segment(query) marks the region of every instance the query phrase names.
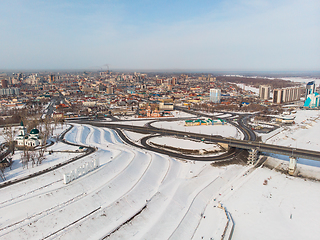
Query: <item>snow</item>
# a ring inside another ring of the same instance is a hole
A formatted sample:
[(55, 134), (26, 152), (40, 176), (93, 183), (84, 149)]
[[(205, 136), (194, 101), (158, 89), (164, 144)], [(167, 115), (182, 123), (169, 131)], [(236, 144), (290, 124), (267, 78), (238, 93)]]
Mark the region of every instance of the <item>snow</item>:
[(141, 140), (141, 138), (148, 136), (150, 135), (148, 134), (143, 134), (135, 132), (125, 130), (123, 131), (128, 138), (135, 142), (137, 142)]
[(163, 129), (181, 131), (188, 133), (188, 132), (204, 134), (209, 135), (219, 135), (225, 137), (229, 137), (238, 139), (242, 139), (243, 138), (243, 134), (239, 132), (237, 128), (233, 126), (228, 124), (222, 125), (212, 125), (190, 126), (184, 126), (185, 121), (162, 121), (160, 122), (155, 122), (150, 125), (154, 126), (154, 127)]
[(245, 85), (246, 84), (239, 83), (241, 84), (236, 84), (238, 87), (246, 91), (252, 91), (255, 95), (259, 95), (259, 88), (254, 87)]
[[(11, 168), (6, 168), (4, 172), (5, 177), (7, 182), (8, 181), (21, 178), (33, 173), (35, 173), (53, 166), (66, 161), (83, 153), (75, 152), (79, 147), (67, 145), (61, 142), (56, 142), (55, 144), (47, 148), (45, 154), (44, 153), (45, 158), (41, 164), (37, 166), (32, 167), (31, 163), (28, 164), (28, 168), (27, 166), (23, 168), (21, 161), (21, 154), (24, 152), (20, 150), (16, 150), (14, 155), (12, 157), (12, 163)], [(60, 127), (56, 128), (53, 132), (54, 136), (58, 136), (62, 132), (69, 126)], [(47, 153), (51, 150), (54, 152), (51, 154)], [(55, 138), (50, 140), (55, 141)], [(3, 182), (3, 180), (0, 181)]]
[(148, 123), (153, 121), (155, 120), (150, 119), (152, 120), (144, 120), (128, 121), (119, 121), (109, 122), (107, 123), (114, 124), (121, 124), (135, 126), (144, 126)]
[[(196, 117), (195, 115), (191, 114), (182, 111), (176, 110), (172, 110), (174, 111), (170, 111), (172, 115), (172, 117), (180, 117), (185, 118)], [(115, 116), (120, 120), (135, 120), (139, 119), (136, 114), (131, 116)], [(152, 120), (157, 119), (161, 119), (162, 117), (146, 117), (141, 119), (148, 119)], [(168, 117), (166, 116), (167, 117), (163, 117), (164, 118)], [(171, 117), (169, 116), (168, 116), (169, 118)]]
[(302, 83), (307, 84), (308, 82), (315, 81), (315, 84), (318, 85), (320, 84), (320, 79), (318, 78), (302, 77), (287, 77), (283, 78), (280, 78), (284, 80), (289, 80), (293, 82), (298, 82)]
[(160, 145), (165, 145), (177, 148), (186, 149), (201, 149), (220, 150), (220, 147), (215, 144), (209, 144), (202, 142), (198, 142), (190, 140), (177, 138), (169, 137), (155, 137), (150, 139), (150, 142), (153, 143)]
[(297, 110), (295, 121), (295, 125), (285, 127), (277, 134), (270, 138), (266, 141), (267, 143), (298, 148), (307, 149), (311, 150), (318, 151), (320, 145), (318, 133), (320, 132), (320, 110)]
[(230, 114), (221, 114), (223, 115), (219, 115), (216, 117), (221, 118), (227, 118), (233, 116)]
[[(74, 128), (65, 135), (68, 141), (97, 147), (99, 151), (49, 173), (0, 189), (0, 239), (99, 239), (109, 235), (109, 239), (220, 239), (228, 220), (222, 210), (216, 206), (221, 202), (231, 215), (235, 224), (233, 239), (317, 239), (320, 233), (319, 224), (320, 207), (317, 200), (320, 196), (318, 182), (292, 177), (264, 168), (256, 168), (248, 166), (232, 165), (221, 167), (212, 167), (209, 162), (179, 161), (167, 156), (135, 148), (121, 142), (115, 131), (109, 129), (93, 127), (88, 125), (74, 124)], [(101, 167), (64, 186), (62, 179), (63, 174), (93, 159), (99, 158)], [(55, 149), (66, 149), (59, 142)], [(129, 132), (133, 138), (142, 137)], [(263, 185), (264, 180), (268, 181), (268, 185)], [(227, 126), (216, 126), (222, 129)]]
[[(315, 182), (287, 176), (278, 172), (263, 168), (259, 168), (251, 173), (241, 177), (236, 182), (232, 183), (233, 189), (229, 188), (216, 199), (222, 202), (231, 213), (236, 223), (235, 229), (233, 235), (233, 239), (318, 239), (320, 234), (319, 223), (320, 206), (316, 200), (320, 198), (319, 186), (319, 182)], [(269, 181), (267, 185), (262, 185), (265, 180)]]
[(175, 117), (189, 118), (196, 117), (195, 115), (181, 111), (175, 110), (170, 112), (173, 113), (171, 114)]

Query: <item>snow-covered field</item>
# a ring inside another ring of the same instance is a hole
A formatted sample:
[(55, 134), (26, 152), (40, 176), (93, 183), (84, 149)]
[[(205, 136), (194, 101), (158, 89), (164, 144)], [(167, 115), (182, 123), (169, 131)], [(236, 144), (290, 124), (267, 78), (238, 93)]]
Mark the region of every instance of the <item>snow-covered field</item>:
[[(235, 223), (235, 227), (233, 239), (319, 239), (320, 230), (319, 226), (320, 222), (319, 216), (320, 212), (320, 208), (318, 201), (320, 194), (318, 190), (320, 186), (319, 182), (310, 181), (289, 176), (263, 168), (258, 168), (252, 173), (237, 180), (216, 199), (223, 203), (231, 213)], [(267, 180), (267, 185), (262, 184)]]
[(268, 139), (267, 143), (279, 145), (312, 150), (319, 151), (320, 143), (318, 134), (320, 133), (320, 110), (297, 110), (296, 116), (294, 125), (285, 127), (280, 133)]
[(170, 130), (182, 131), (188, 133), (188, 132), (204, 134), (211, 135), (219, 135), (225, 137), (229, 137), (237, 139), (243, 139), (243, 133), (239, 132), (237, 128), (233, 126), (228, 124), (222, 125), (213, 125), (191, 126), (184, 126), (185, 121), (163, 121), (159, 122), (155, 122), (151, 124), (153, 126), (159, 128)]
[[(171, 112), (171, 117), (175, 117), (187, 118), (196, 117), (195, 115), (180, 111), (176, 110), (172, 111)], [(133, 115), (131, 116), (115, 116), (120, 120), (131, 120), (144, 119), (148, 119), (152, 120), (157, 119), (162, 119), (158, 117), (152, 117), (138, 118), (137, 115)], [(169, 117), (170, 119), (170, 116), (168, 116)], [(165, 116), (164, 118), (166, 118)]]
[(254, 87), (250, 86), (240, 83), (241, 84), (236, 84), (238, 87), (246, 91), (251, 91), (256, 95), (260, 94), (259, 93), (259, 88)]
[(172, 111), (171, 112), (174, 117), (178, 117), (189, 118), (196, 117), (195, 115), (188, 113), (176, 110)]
[(284, 80), (289, 80), (293, 82), (298, 82), (306, 84), (311, 81), (315, 81), (315, 84), (318, 85), (320, 84), (320, 79), (318, 78), (302, 77), (287, 77), (283, 78), (280, 78)]
[(149, 119), (151, 120), (144, 120), (128, 121), (119, 121), (109, 122), (107, 123), (114, 124), (121, 124), (135, 126), (143, 126), (150, 122), (154, 121), (154, 119)]
[(148, 134), (143, 134), (130, 131), (125, 130), (123, 131), (125, 134), (131, 141), (136, 142), (140, 141), (140, 139), (144, 137), (150, 135)]
[(177, 148), (186, 149), (193, 149), (197, 150), (201, 149), (220, 150), (220, 147), (215, 144), (209, 144), (202, 142), (198, 142), (185, 139), (176, 138), (170, 137), (155, 137), (150, 139), (150, 142), (153, 143), (160, 145), (165, 145)]
[[(222, 203), (231, 215), (234, 222), (234, 230), (233, 239), (318, 239), (320, 232), (320, 207), (318, 203), (320, 183), (287, 176), (271, 170), (262, 168), (255, 169), (249, 166), (232, 165), (223, 167), (214, 167), (205, 162), (179, 161), (166, 156), (131, 147), (123, 143), (113, 130), (82, 125), (76, 125), (65, 137), (69, 141), (98, 147), (98, 151), (93, 154), (61, 168), (35, 178), (0, 189), (0, 239), (100, 239), (107, 236), (111, 239), (220, 239), (227, 223), (226, 217), (222, 209), (218, 208), (218, 202)], [(93, 159), (100, 159), (99, 168), (66, 185), (62, 182), (63, 174)], [(268, 185), (263, 185), (264, 180), (268, 181)]]

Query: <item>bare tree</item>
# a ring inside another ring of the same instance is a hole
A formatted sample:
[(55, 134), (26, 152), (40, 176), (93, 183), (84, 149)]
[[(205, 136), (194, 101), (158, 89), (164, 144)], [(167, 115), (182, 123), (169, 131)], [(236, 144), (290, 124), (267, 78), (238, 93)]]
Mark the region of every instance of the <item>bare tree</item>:
[(6, 179), (4, 171), (5, 171), (5, 167), (1, 166), (0, 169), (0, 177), (1, 177), (4, 182)]
[(36, 157), (37, 159), (36, 154), (36, 152), (34, 151), (29, 151), (29, 158), (31, 162), (32, 166), (32, 168), (33, 168), (36, 162)]
[(42, 149), (39, 149), (37, 157), (37, 165), (40, 165), (43, 161), (44, 159), (45, 161), (46, 157), (44, 154), (45, 153), (45, 149), (44, 148), (40, 148)]
[(52, 131), (53, 131), (51, 125), (50, 121), (47, 117), (45, 120), (44, 118), (44, 124), (43, 139), (43, 145), (46, 145), (46, 142), (49, 137), (50, 136)]
[(8, 144), (9, 149), (11, 149), (13, 154), (14, 154), (14, 139), (16, 132), (16, 130), (10, 125), (5, 127), (4, 126), (3, 132), (3, 136), (5, 140)]
[(40, 124), (39, 118), (35, 117), (33, 117), (31, 121), (28, 121), (28, 131), (30, 131), (35, 128), (38, 128), (39, 126), (39, 122)]
[(24, 169), (26, 166), (28, 170), (28, 163), (30, 160), (30, 152), (28, 148), (26, 146), (23, 151), (21, 153), (21, 161), (23, 169)]

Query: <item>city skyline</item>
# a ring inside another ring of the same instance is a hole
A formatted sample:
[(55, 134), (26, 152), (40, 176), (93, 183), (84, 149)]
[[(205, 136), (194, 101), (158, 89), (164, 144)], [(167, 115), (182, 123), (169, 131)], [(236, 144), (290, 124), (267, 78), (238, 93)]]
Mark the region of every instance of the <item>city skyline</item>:
[(8, 1), (1, 2), (0, 17), (0, 29), (3, 33), (0, 38), (2, 45), (0, 49), (0, 69), (106, 69), (106, 64), (112, 69), (148, 69), (161, 70), (165, 69), (192, 70), (202, 69), (214, 71), (318, 71), (320, 64), (320, 22), (319, 17), (320, 3), (314, 0), (304, 1), (213, 1), (161, 1), (161, 3), (152, 1), (96, 1), (92, 2), (84, 1)]

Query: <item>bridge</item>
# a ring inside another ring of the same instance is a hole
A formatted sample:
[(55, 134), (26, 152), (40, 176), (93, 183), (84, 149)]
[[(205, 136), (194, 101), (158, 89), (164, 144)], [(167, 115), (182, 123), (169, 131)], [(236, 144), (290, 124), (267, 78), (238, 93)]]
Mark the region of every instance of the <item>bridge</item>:
[(209, 142), (221, 143), (229, 146), (230, 147), (249, 150), (256, 150), (260, 152), (265, 152), (272, 153), (289, 156), (295, 158), (303, 158), (318, 161), (320, 161), (320, 152), (316, 151), (309, 150), (269, 144), (263, 143), (258, 141), (246, 140), (241, 140), (214, 135), (210, 135), (195, 133), (163, 129), (152, 127), (150, 125), (144, 127), (124, 124), (110, 123), (95, 121), (90, 121), (78, 120), (72, 122), (80, 122), (78, 123), (93, 125), (99, 127), (105, 127), (113, 129), (123, 129), (137, 132), (147, 134), (157, 134), (171, 136), (187, 137)]

